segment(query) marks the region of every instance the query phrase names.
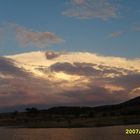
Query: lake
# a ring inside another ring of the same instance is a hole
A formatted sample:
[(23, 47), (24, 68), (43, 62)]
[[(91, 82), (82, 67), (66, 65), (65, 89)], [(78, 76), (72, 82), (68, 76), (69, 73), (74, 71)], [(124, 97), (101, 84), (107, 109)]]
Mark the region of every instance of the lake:
[(1, 127), (0, 130), (0, 140), (140, 140), (140, 134), (134, 135), (126, 135), (125, 133), (125, 129), (129, 128), (133, 129), (140, 129), (140, 125), (130, 125), (126, 126), (117, 126), (103, 127), (85, 128), (9, 128), (11, 127), (7, 128)]

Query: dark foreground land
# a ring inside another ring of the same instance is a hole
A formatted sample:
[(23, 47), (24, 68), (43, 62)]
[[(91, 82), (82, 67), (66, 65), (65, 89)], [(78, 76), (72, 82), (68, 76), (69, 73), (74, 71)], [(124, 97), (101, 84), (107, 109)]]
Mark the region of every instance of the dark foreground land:
[(120, 104), (114, 105), (108, 105), (96, 107), (55, 107), (45, 110), (39, 110), (35, 108), (26, 108), (26, 112), (17, 112), (17, 111), (10, 113), (0, 113), (0, 126), (24, 127), (48, 128), (59, 127), (93, 127), (102, 126), (121, 125), (136, 124), (140, 124), (140, 97), (137, 97), (133, 99)]

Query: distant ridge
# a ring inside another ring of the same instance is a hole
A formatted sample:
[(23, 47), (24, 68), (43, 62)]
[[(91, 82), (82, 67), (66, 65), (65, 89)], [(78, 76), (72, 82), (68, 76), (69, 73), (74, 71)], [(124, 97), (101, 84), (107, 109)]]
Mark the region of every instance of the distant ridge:
[(127, 101), (117, 104), (113, 105), (106, 105), (94, 107), (87, 107), (81, 106), (83, 107), (66, 106), (62, 106), (54, 107), (50, 108), (47, 110), (46, 111), (51, 114), (60, 114), (58, 115), (67, 114), (73, 114), (73, 112), (76, 112), (80, 114), (80, 113), (84, 114), (90, 112), (90, 111), (94, 113), (96, 112), (97, 113), (102, 113), (100, 112), (104, 113), (103, 112), (109, 113), (113, 112), (113, 113), (117, 112), (117, 114), (121, 114), (125, 115), (129, 114), (134, 113), (133, 115), (138, 114), (140, 114), (140, 96), (136, 97)]
[(140, 96), (139, 96), (137, 97), (136, 97), (127, 101), (120, 104), (121, 105), (133, 106), (134, 105), (140, 105)]
[(17, 111), (9, 113), (0, 113), (0, 126), (6, 126), (27, 127), (32, 127), (45, 128), (60, 127), (58, 128), (67, 127), (93, 127), (104, 126), (121, 125), (136, 124), (140, 124), (140, 96), (138, 97), (137, 97), (119, 104), (113, 105), (107, 105), (95, 107), (87, 107), (63, 106), (53, 107), (48, 109), (40, 110), (34, 107), (30, 108), (25, 108), (27, 109), (23, 112), (19, 112)]

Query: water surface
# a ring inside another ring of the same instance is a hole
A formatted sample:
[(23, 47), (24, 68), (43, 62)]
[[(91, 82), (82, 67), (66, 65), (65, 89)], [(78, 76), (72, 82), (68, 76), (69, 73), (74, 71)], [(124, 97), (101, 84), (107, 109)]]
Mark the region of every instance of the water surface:
[(139, 128), (140, 130), (140, 125), (129, 125), (127, 126), (118, 126), (104, 127), (86, 128), (2, 128), (1, 126), (0, 131), (0, 140), (140, 140), (140, 135), (126, 135), (125, 133), (125, 129), (128, 128)]

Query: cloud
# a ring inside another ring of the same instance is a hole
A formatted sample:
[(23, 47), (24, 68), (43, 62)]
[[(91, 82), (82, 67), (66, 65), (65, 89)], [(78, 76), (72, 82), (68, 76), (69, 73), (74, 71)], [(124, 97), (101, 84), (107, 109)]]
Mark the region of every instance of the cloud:
[(140, 25), (136, 25), (138, 26), (134, 27), (134, 31), (139, 32), (140, 32)]
[(118, 13), (117, 8), (117, 6), (109, 2), (109, 0), (71, 0), (68, 6), (68, 10), (67, 8), (64, 12), (61, 13), (64, 15), (70, 17), (75, 17), (80, 19), (84, 19), (97, 18), (103, 20), (107, 20), (111, 18), (116, 18), (118, 14), (117, 11)]
[(58, 72), (62, 72), (60, 71), (70, 74), (85, 75), (85, 76), (87, 75), (91, 75), (89, 76), (94, 75), (101, 73), (100, 72), (100, 71), (95, 69), (90, 66), (87, 66), (81, 63), (69, 64), (71, 63), (66, 62), (64, 63), (56, 63), (50, 66), (50, 70), (53, 71)]
[(114, 38), (120, 37), (124, 32), (125, 31), (114, 31), (116, 32), (112, 32), (109, 36), (109, 37)]
[(50, 106), (55, 105), (88, 105), (92, 106), (104, 104), (109, 104), (118, 103), (139, 95), (140, 80), (140, 66), (139, 68), (140, 60), (128, 60), (123, 58), (109, 57), (101, 56), (89, 53), (69, 53), (63, 54), (56, 56), (57, 52), (51, 52), (52, 57), (46, 59), (45, 52), (33, 52), (29, 53), (21, 54), (9, 57), (10, 59), (3, 57), (0, 58), (0, 106), (7, 106), (33, 104), (41, 104)]
[(40, 32), (32, 31), (28, 29), (27, 29), (24, 27), (17, 25), (12, 26), (15, 28), (16, 36), (17, 40), (21, 45), (26, 46), (30, 44), (32, 44), (38, 47), (46, 47), (52, 44), (57, 44), (62, 42), (62, 39), (55, 35), (54, 33), (50, 32)]
[(134, 98), (135, 97), (140, 96), (140, 87), (133, 89), (129, 94), (130, 96)]
[(74, 3), (78, 5), (80, 5), (85, 4), (86, 0), (73, 0)]
[(99, 76), (97, 77), (116, 77), (127, 74), (127, 73), (131, 74), (131, 73), (133, 74), (134, 73), (133, 69), (132, 71), (124, 68), (119, 68), (107, 66), (94, 64), (95, 63), (87, 63), (83, 62), (85, 63), (76, 62), (72, 63), (64, 62), (62, 63), (58, 62), (56, 63), (51, 65), (49, 68), (52, 72), (63, 72), (69, 74), (81, 75), (86, 76), (95, 77)]
[(47, 51), (45, 54), (46, 58), (49, 59), (53, 59), (58, 57), (62, 54), (51, 51)]
[(45, 32), (34, 31), (30, 29), (28, 29), (24, 27), (17, 24), (11, 23), (7, 24), (6, 24), (0, 28), (0, 38), (4, 37), (7, 40), (10, 35), (10, 38), (16, 39), (16, 40), (19, 44), (20, 45), (24, 47), (31, 45), (41, 48), (42, 47), (47, 47), (54, 44), (62, 43), (64, 41), (61, 38), (54, 34), (55, 33), (45, 31)]
[[(57, 90), (57, 85), (52, 81), (50, 82), (49, 80), (45, 79), (41, 79), (37, 77), (32, 73), (32, 74), (24, 69), (25, 68), (20, 68), (15, 65), (14, 62), (9, 59), (3, 57), (1, 58), (0, 59), (0, 106), (3, 106), (20, 105), (30, 104), (37, 103), (35, 104), (44, 103), (50, 104), (51, 102), (55, 102), (57, 96), (55, 96), (52, 94), (56, 92), (55, 89)], [(46, 92), (48, 91), (52, 91), (50, 93)]]
[(0, 27), (0, 40), (3, 36), (4, 32), (2, 27)]
[(30, 73), (26, 73), (23, 69), (16, 67), (14, 63), (12, 62), (14, 61), (8, 58), (0, 57), (0, 74), (3, 75), (1, 74), (6, 75), (17, 76), (21, 76), (25, 77), (30, 75)]
[(128, 97), (128, 96), (126, 92), (122, 90), (116, 91), (113, 92), (113, 94), (107, 89), (101, 86), (97, 86), (97, 87), (93, 85), (92, 84), (91, 88), (85, 90), (79, 91), (81, 92), (75, 90), (62, 93), (64, 94), (62, 95), (68, 97), (66, 98), (66, 102), (68, 102), (68, 100), (70, 100), (74, 101), (73, 104), (74, 105), (84, 105), (93, 106), (109, 104), (113, 104), (121, 102), (129, 98)]
[(134, 89), (140, 87), (140, 73), (136, 73), (138, 72), (134, 73), (136, 72), (130, 74), (119, 76), (121, 77), (114, 78), (113, 80), (115, 84), (120, 85), (128, 89)]

